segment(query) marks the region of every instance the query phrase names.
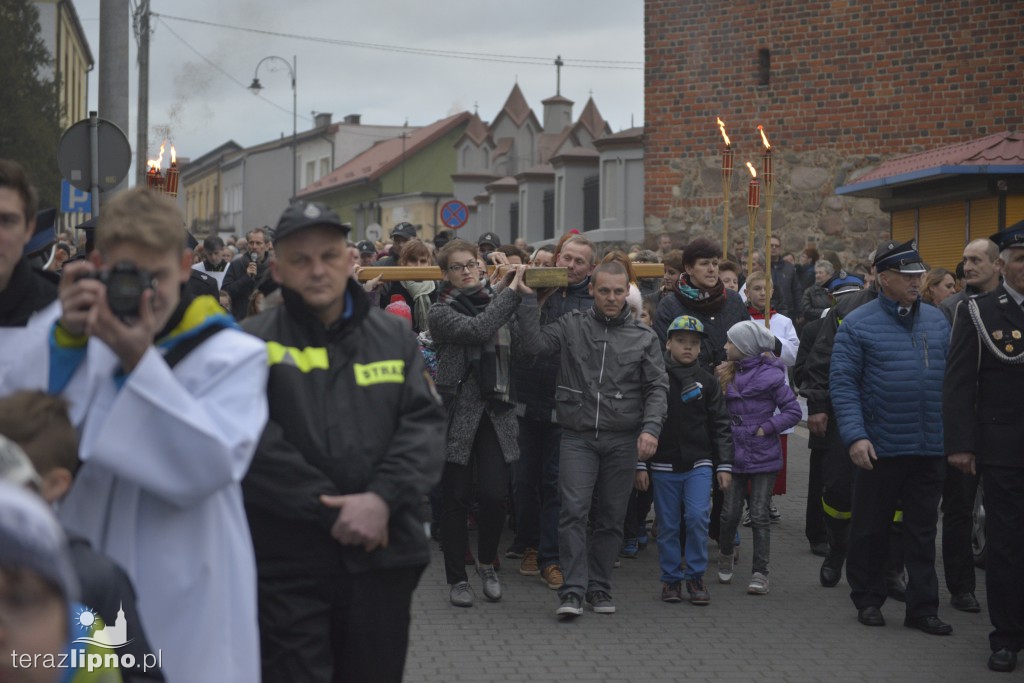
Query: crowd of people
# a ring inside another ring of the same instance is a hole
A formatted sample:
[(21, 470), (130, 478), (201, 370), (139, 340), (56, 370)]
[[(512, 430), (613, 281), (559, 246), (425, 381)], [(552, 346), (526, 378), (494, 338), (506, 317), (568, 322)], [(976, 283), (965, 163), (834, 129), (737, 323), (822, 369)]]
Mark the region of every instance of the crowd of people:
[[(771, 592), (771, 527), (781, 519), (772, 497), (785, 494), (788, 439), (806, 410), (811, 452), (805, 529), (810, 551), (821, 557), (820, 584), (834, 588), (845, 570), (859, 623), (883, 627), (886, 600), (905, 601), (904, 625), (937, 636), (954, 631), (940, 616), (935, 543), (942, 513), (942, 558), (952, 608), (979, 613), (969, 526), (980, 473), (984, 478), (988, 544), (987, 580), (992, 670), (1012, 671), (1024, 639), (1023, 434), (1024, 222), (966, 246), (961, 272), (926, 268), (914, 243), (886, 242), (851, 268), (809, 246), (796, 259), (773, 237), (765, 256), (733, 242), (730, 262), (710, 235), (679, 245), (663, 234), (654, 249), (602, 247), (573, 230), (549, 246), (505, 245), (491, 232), (469, 242), (446, 232), (426, 241), (409, 222), (393, 226), (387, 242), (349, 242), (350, 227), (323, 203), (294, 202), (275, 223), (234, 238), (189, 243), (174, 202), (145, 188), (124, 191), (107, 203), (78, 255), (74, 235), (62, 235), (61, 263), (36, 270), (24, 253), (36, 218), (35, 191), (17, 163), (0, 160), (0, 555), (0, 672), (15, 680), (266, 681), (401, 680), (414, 590), (420, 582), (445, 583), (456, 609), (502, 599), (501, 559), (556, 591), (555, 615), (562, 620), (617, 612), (612, 569), (655, 538), (660, 574), (650, 581), (664, 603), (711, 604), (711, 583), (730, 584), (740, 572), (752, 597)], [(564, 268), (564, 286), (531, 288), (530, 268)], [(134, 642), (112, 658), (103, 645), (124, 623)], [(663, 263), (662, 279), (637, 278), (637, 263)], [(752, 529), (747, 565), (740, 562), (741, 525)], [(53, 664), (69, 655), (90, 664), (70, 673)], [(444, 567), (427, 571), (432, 542), (440, 543)]]

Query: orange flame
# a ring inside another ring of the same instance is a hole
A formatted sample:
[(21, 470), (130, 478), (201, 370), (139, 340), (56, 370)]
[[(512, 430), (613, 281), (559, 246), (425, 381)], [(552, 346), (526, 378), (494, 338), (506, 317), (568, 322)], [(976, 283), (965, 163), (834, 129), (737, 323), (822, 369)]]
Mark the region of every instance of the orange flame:
[(770, 149), (771, 147), (764, 130), (764, 128), (762, 125), (758, 125), (757, 129), (759, 131), (763, 141), (763, 143), (766, 149)]
[(152, 170), (159, 171), (162, 164), (164, 152), (166, 141), (161, 144), (159, 155), (156, 160), (151, 159), (147, 160), (147, 164)]
[(170, 148), (171, 156), (171, 163), (172, 165), (176, 165), (176, 151), (173, 145), (172, 144)]
[(749, 160), (746, 164), (753, 178), (757, 178), (757, 173), (755, 168)]
[(720, 128), (721, 133), (725, 144), (728, 148), (731, 144), (731, 141), (726, 133), (725, 124), (720, 118), (716, 117), (717, 119), (717, 124)]

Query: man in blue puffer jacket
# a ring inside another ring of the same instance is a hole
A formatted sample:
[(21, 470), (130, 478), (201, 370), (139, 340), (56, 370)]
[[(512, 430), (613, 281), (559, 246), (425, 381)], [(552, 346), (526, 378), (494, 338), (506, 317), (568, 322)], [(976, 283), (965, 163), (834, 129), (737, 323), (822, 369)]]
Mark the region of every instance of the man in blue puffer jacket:
[(891, 242), (879, 250), (874, 262), (881, 290), (877, 299), (849, 313), (837, 331), (829, 375), (831, 395), (840, 435), (857, 469), (854, 476), (851, 525), (847, 568), (852, 598), (862, 624), (881, 627), (885, 623), (880, 610), (887, 594), (884, 573), (889, 540), (888, 527), (899, 502), (903, 510), (905, 560), (908, 576), (905, 625), (935, 635), (951, 635), (952, 627), (938, 619), (937, 578), (935, 568), (935, 544), (938, 504), (942, 493), (945, 470), (941, 416), (942, 388), (950, 330), (944, 315), (933, 307), (920, 305), (919, 278), (925, 268), (913, 241), (902, 244)]

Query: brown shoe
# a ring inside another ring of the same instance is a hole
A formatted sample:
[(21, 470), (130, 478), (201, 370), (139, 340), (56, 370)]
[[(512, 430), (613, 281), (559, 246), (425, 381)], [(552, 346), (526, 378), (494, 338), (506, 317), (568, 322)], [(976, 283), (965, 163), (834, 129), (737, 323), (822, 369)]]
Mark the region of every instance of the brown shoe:
[(526, 548), (518, 571), (520, 575), (529, 576), (538, 576), (540, 572), (538, 565), (538, 554), (537, 550), (530, 548)]
[(543, 581), (547, 584), (550, 589), (555, 590), (561, 588), (564, 584), (564, 577), (558, 564), (547, 565), (540, 573)]

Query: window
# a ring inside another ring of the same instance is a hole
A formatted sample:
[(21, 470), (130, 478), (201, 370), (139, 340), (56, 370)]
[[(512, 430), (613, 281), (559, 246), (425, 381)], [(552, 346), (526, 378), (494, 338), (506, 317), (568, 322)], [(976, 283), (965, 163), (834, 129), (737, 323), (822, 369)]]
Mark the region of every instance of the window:
[(321, 178), (328, 175), (331, 171), (330, 165), (330, 161), (329, 157), (322, 157), (320, 160), (320, 171), (319, 175), (317, 179)]
[(310, 161), (306, 163), (305, 178), (305, 185), (309, 185), (316, 181), (315, 173), (316, 169), (316, 165), (315, 161)]
[(769, 85), (770, 79), (770, 50), (766, 48), (758, 49), (758, 86), (765, 86)]

